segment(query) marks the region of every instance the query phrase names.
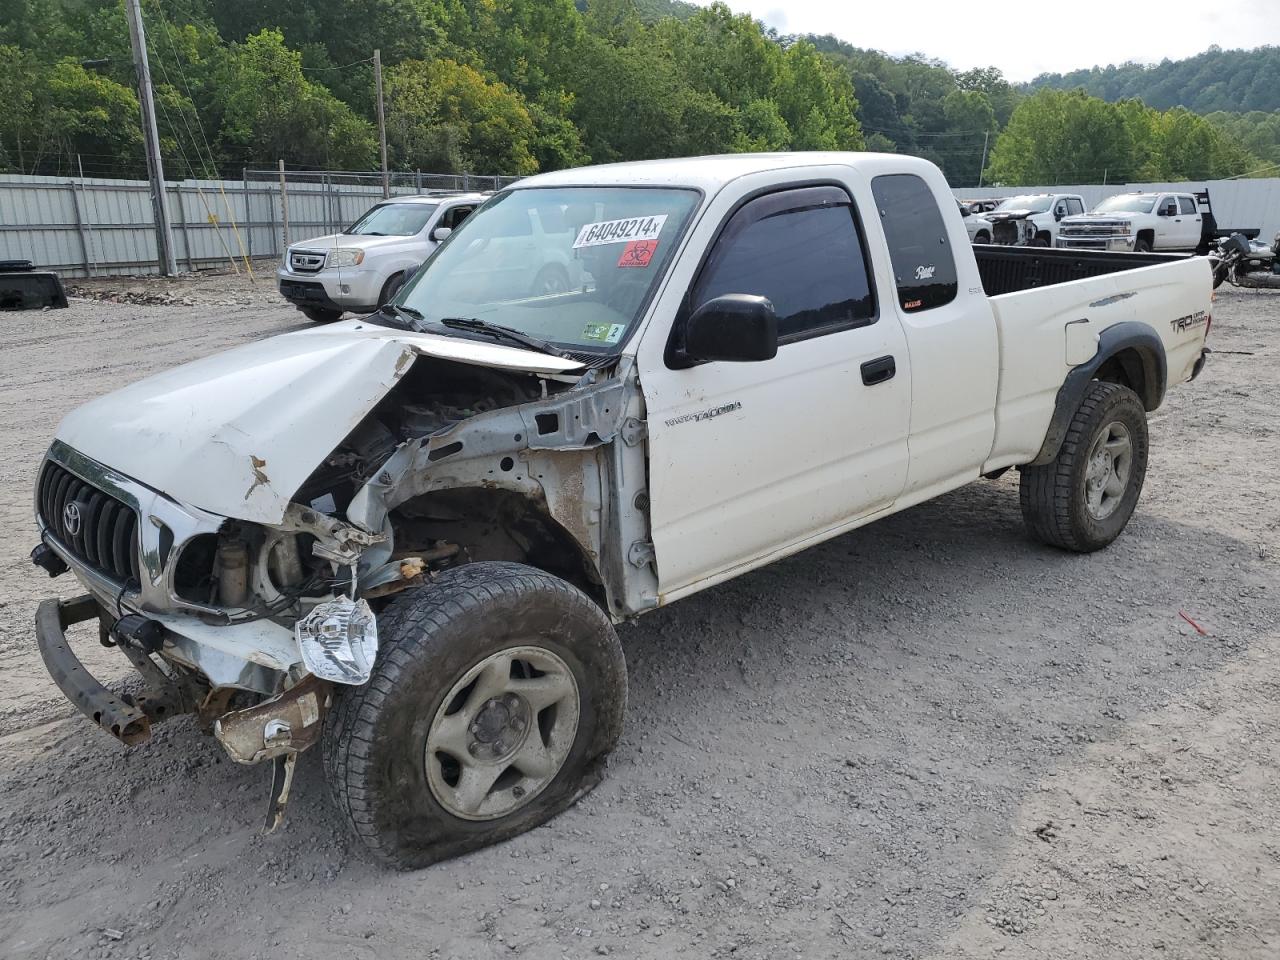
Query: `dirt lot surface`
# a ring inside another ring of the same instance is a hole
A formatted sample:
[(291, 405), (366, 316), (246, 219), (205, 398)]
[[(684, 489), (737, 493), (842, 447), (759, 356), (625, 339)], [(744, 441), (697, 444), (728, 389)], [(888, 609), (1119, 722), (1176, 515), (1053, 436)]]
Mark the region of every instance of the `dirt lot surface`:
[[(1176, 388), (1152, 422), (1153, 455), (1145, 495), (1125, 536), (1097, 556), (1070, 556), (1031, 544), (1021, 529), (1015, 474), (972, 486), (660, 611), (621, 631), (632, 675), (628, 730), (602, 785), (568, 814), (513, 842), (414, 874), (386, 873), (349, 841), (330, 807), (317, 754), (304, 756), (285, 828), (260, 837), (269, 771), (235, 766), (185, 719), (159, 728), (153, 741), (127, 752), (74, 713), (46, 676), (30, 628), (37, 600), (76, 585), (37, 574), (25, 559), (35, 537), (29, 500), (37, 466), (60, 417), (81, 402), (170, 365), (237, 343), (307, 325), (262, 281), (209, 277), (179, 283), (99, 281), (67, 311), (0, 315), (5, 346), (0, 363), (0, 677), (0, 958), (576, 958), (588, 956), (758, 958), (1269, 958), (1280, 953), (1280, 295), (1228, 292), (1219, 297), (1210, 342), (1218, 352), (1198, 383)], [(125, 677), (124, 659), (84, 635), (77, 647), (102, 675)]]

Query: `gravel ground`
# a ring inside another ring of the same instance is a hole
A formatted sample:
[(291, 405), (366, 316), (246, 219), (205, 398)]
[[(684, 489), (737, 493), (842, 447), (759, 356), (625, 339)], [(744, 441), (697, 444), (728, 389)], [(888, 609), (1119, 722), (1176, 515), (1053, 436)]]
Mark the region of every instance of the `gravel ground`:
[[(48, 582), (25, 561), (34, 539), (29, 497), (39, 459), (60, 417), (82, 401), (155, 371), (236, 343), (306, 325), (261, 278), (207, 277), (175, 283), (104, 281), (79, 287), (93, 296), (64, 311), (0, 315), (5, 334), (0, 401), (0, 648), (0, 953), (4, 958), (575, 958), (588, 956), (758, 958), (1269, 958), (1280, 955), (1280, 794), (1275, 763), (1280, 735), (1280, 433), (1280, 297), (1273, 293), (1222, 293), (1209, 342), (1218, 351), (1198, 383), (1177, 387), (1152, 422), (1153, 455), (1145, 495), (1126, 534), (1106, 552), (1083, 558), (1034, 546), (1021, 531), (1015, 474), (964, 489), (652, 614), (621, 631), (632, 672), (628, 729), (601, 787), (558, 820), (502, 846), (409, 875), (383, 871), (346, 838), (328, 802), (317, 754), (304, 755), (285, 827), (261, 837), (269, 771), (235, 766), (185, 719), (160, 727), (153, 741), (126, 752), (73, 713), (46, 675), (31, 636), (36, 601), (73, 585)], [(124, 677), (123, 659), (83, 636), (77, 648), (102, 675)]]

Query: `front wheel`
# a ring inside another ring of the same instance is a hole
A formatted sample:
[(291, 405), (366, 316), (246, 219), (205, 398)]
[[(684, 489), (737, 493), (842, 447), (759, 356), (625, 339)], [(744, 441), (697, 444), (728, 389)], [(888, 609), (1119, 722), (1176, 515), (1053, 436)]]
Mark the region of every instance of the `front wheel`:
[(400, 594), (378, 616), (381, 647), (371, 680), (362, 687), (343, 688), (325, 724), (324, 759), (332, 793), (353, 831), (379, 860), (403, 868), (415, 868), (471, 851), (529, 830), (561, 812), (599, 781), (602, 761), (620, 736), (626, 699), (626, 667), (619, 641), (606, 614), (574, 586), (536, 569), (518, 564), (485, 562), (465, 565), (440, 574), (430, 585)]
[(1134, 252), (1141, 253), (1146, 253), (1151, 252), (1152, 248), (1151, 241), (1145, 237), (1140, 237), (1135, 243)]
[(973, 242), (980, 245), (985, 244), (991, 244), (991, 238), (990, 233), (984, 230), (980, 230), (976, 235)]
[(335, 322), (340, 319), (343, 311), (330, 309), (311, 307), (301, 307), (299, 308), (305, 317), (315, 323), (320, 324), (325, 324)]
[(1143, 486), (1148, 456), (1148, 434), (1146, 412), (1139, 397), (1130, 388), (1114, 383), (1094, 382), (1074, 415), (1056, 459), (1045, 465), (1022, 467), (1020, 479), (1020, 504), (1030, 534), (1041, 542), (1076, 552), (1092, 552), (1108, 545), (1121, 533), (1135, 510)]

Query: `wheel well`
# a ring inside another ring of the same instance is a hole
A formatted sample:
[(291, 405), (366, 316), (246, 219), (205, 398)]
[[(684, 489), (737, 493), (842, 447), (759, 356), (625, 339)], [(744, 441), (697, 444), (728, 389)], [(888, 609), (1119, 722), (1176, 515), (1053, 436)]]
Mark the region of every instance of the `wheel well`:
[(1130, 347), (1121, 350), (1103, 362), (1094, 376), (1095, 380), (1119, 384), (1127, 387), (1137, 394), (1148, 411), (1153, 410), (1160, 404), (1158, 374), (1152, 361), (1141, 351), (1136, 348)]
[(1050, 232), (1045, 230), (1037, 231), (1036, 239), (1045, 241), (1048, 245), (1052, 246), (1052, 236)]
[(1150, 229), (1145, 229), (1137, 231), (1136, 240), (1146, 240), (1151, 247), (1154, 248), (1154, 230)]
[(432, 548), (442, 541), (460, 546), (463, 561), (509, 561), (527, 564), (569, 581), (607, 610), (607, 597), (597, 566), (583, 546), (546, 511), (546, 505), (513, 491), (475, 487), (467, 487), (431, 492), (400, 505), (391, 514), (397, 554), (411, 554)]

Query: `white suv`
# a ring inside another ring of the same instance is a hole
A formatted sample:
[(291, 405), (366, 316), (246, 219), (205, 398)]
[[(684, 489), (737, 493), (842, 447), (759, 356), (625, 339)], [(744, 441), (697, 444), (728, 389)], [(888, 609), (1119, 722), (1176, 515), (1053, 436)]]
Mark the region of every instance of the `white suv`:
[(319, 323), (337, 321), (345, 311), (370, 312), (388, 301), (452, 230), (459, 226), (487, 197), (479, 193), (436, 193), (387, 199), (375, 205), (344, 232), (305, 240), (289, 247), (276, 274), (281, 294), (312, 320)]

